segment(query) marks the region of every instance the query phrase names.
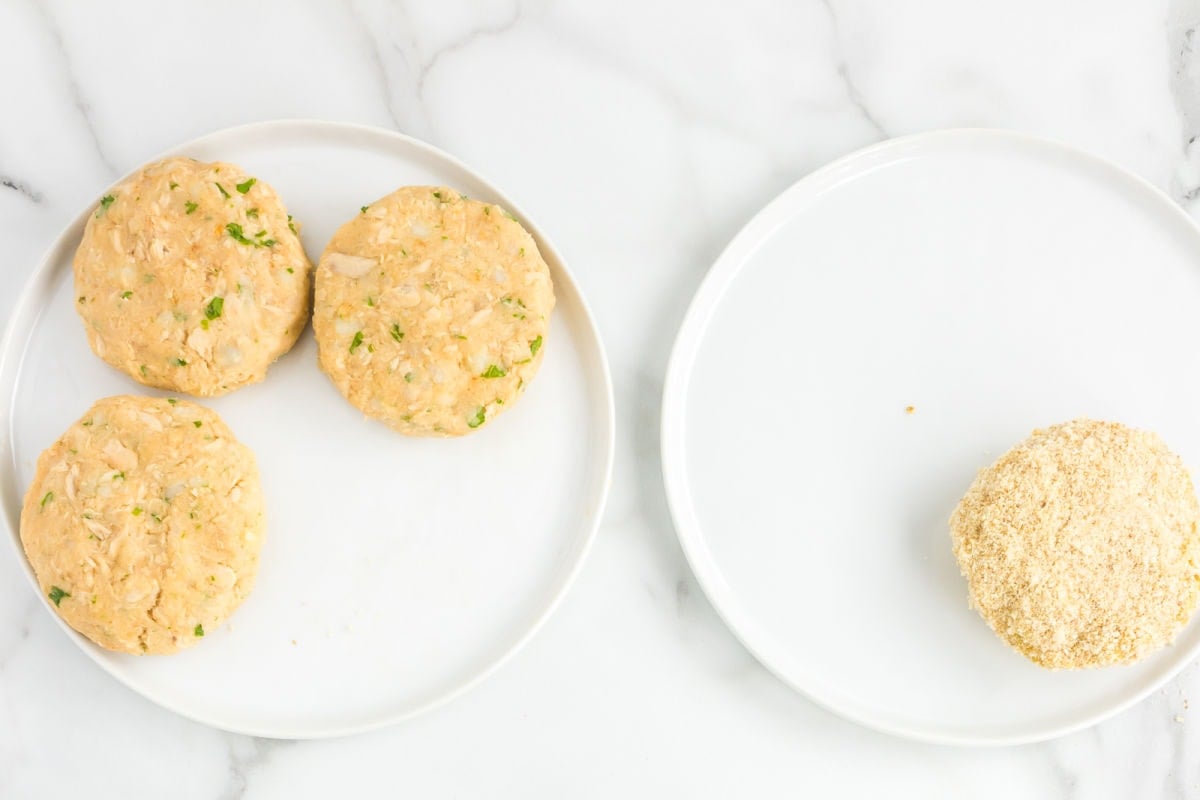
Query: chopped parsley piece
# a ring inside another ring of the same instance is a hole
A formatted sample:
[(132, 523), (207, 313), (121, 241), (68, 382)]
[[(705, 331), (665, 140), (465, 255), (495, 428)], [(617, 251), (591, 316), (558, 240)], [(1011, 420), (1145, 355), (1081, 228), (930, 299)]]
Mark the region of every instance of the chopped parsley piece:
[(448, 202), (440, 191), (432, 191), (432, 195), (441, 202)]
[(139, 368), (139, 371), (142, 376), (146, 376), (147, 374), (147, 370), (146, 365), (142, 364)]
[(368, 210), (369, 206), (365, 205), (361, 207), (360, 208), (360, 213), (364, 213)]
[(462, 334), (455, 333), (454, 335), (453, 333), (453, 338), (463, 340), (467, 340), (467, 336), (466, 336)]
[[(230, 236), (240, 243), (257, 247), (270, 247), (277, 243), (275, 239), (268, 239), (257, 241), (246, 237), (242, 226), (238, 223), (230, 222), (225, 227)], [(266, 235), (266, 231), (261, 231), (254, 236), (259, 237)]]
[(485, 419), (485, 409), (482, 407), (478, 407), (475, 412), (474, 416), (468, 419), (467, 423), (469, 428), (475, 429), (484, 423)]
[(412, 383), (415, 378), (415, 373), (410, 371), (405, 374), (404, 377), (405, 382)]
[(193, 423), (194, 427), (199, 428), (203, 425), (201, 420), (194, 420)]
[(352, 353), (363, 344), (363, 335), (361, 330), (356, 332), (349, 347), (349, 352)]
[(40, 506), (43, 510), (47, 503), (52, 501), (54, 498), (54, 491), (50, 491), (45, 494), (41, 500)]
[(267, 232), (264, 230), (260, 230), (254, 234), (255, 238), (261, 238), (265, 236)]
[(171, 181), (169, 185), (169, 189), (172, 190), (178, 188), (179, 184), (175, 182)]
[(522, 257), (526, 256), (525, 255), (525, 249), (526, 248), (522, 247), (519, 250), (519, 255)]
[(504, 377), (507, 373), (507, 371), (495, 364), (491, 364), (481, 375), (482, 378), (499, 378)]
[(229, 199), (230, 195), (219, 182), (214, 184), (217, 187), (221, 194), (224, 198)]
[(202, 624), (197, 624), (194, 629), (194, 635), (197, 637), (203, 637), (205, 634)]
[(181, 358), (176, 358), (172, 360), (172, 364), (176, 366), (182, 367), (187, 366), (188, 362)]
[(185, 201), (185, 214), (189, 215), (195, 212), (198, 207), (198, 204), (192, 201)]
[(167, 402), (172, 405), (173, 405), (177, 404), (178, 400), (175, 398), (167, 398)]
[(294, 273), (294, 269), (292, 267), (288, 267), (286, 270), (289, 274), (293, 274)]
[(112, 479), (115, 480), (119, 479), (124, 480), (126, 476), (125, 475), (124, 471), (119, 471), (114, 474)]
[(101, 208), (97, 211), (97, 217), (102, 212), (107, 210), (115, 200), (115, 197), (111, 195), (106, 195), (101, 198), (100, 204)]
[(121, 298), (124, 299), (129, 299), (132, 295), (132, 291), (128, 290), (123, 292), (122, 291)]
[(205, 307), (205, 317), (210, 320), (218, 318), (222, 316), (223, 308), (223, 297), (219, 296), (214, 296)]
[(204, 330), (208, 330), (210, 326), (210, 321), (207, 319), (202, 319), (200, 322), (201, 328)]
[(395, 341), (400, 342), (404, 339), (404, 333), (400, 329), (398, 324), (394, 323), (391, 328), (390, 333), (391, 336)]
[(490, 207), (486, 206), (485, 206), (483, 210), (485, 214), (490, 216)]
[(49, 599), (58, 607), (62, 599), (71, 597), (71, 594), (56, 586), (51, 586), (48, 595)]
[(252, 177), (243, 182), (236, 184), (236, 190), (242, 194), (246, 194), (256, 182), (256, 178)]
[(369, 353), (374, 353), (375, 349), (373, 344), (367, 344), (367, 349)]
[(517, 218), (507, 210), (502, 211), (503, 215), (514, 222), (518, 222)]
[(248, 218), (252, 218), (257, 219), (259, 215), (259, 209), (256, 207), (247, 210), (246, 214)]
[(250, 245), (254, 245), (256, 243), (246, 237), (240, 224), (231, 222), (226, 225), (226, 229), (230, 236), (240, 243)]
[(139, 506), (135, 506), (131, 512), (133, 516), (138, 516), (143, 513), (143, 509)]
[(86, 296), (80, 296), (78, 299), (78, 303), (82, 304), (86, 302)]
[(375, 303), (373, 297), (369, 296), (368, 297), (366, 301), (366, 305), (369, 307), (374, 307)]
[(293, 220), (293, 216), (288, 214), (288, 226), (292, 233), (298, 235), (298, 232)]
[(540, 334), (535, 340), (533, 340), (529, 343), (530, 347), (531, 356), (536, 356), (542, 345), (543, 339)]

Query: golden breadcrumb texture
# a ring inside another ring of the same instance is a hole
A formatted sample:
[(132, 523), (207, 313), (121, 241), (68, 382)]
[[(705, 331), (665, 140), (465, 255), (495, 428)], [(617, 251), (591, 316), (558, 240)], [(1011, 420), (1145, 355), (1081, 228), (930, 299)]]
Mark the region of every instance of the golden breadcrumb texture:
[(1003, 640), (1037, 664), (1052, 669), (1086, 668), (1133, 662), (1170, 643), (1192, 615), (1200, 595), (1200, 533), (1200, 509), (1188, 470), (1157, 434), (1114, 423), (1079, 419), (1037, 431), (980, 473), (949, 519), (954, 552), (969, 586), (970, 603)]
[(353, 406), (408, 436), (459, 436), (479, 428), (513, 405), (536, 374), (543, 357), (555, 298), (550, 272), (530, 234), (500, 206), (472, 200), (447, 187), (405, 187), (367, 206), (336, 232), (317, 266), (313, 322), (321, 367)]
[(191, 646), (216, 629), (242, 602), (253, 587), (265, 531), (264, 504), (256, 462), (250, 449), (239, 443), (215, 412), (187, 401), (116, 395), (99, 401), (40, 456), (21, 511), (21, 541), (42, 592), (70, 626), (104, 648), (127, 653), (166, 654)]
[(91, 348), (100, 358), (145, 385), (201, 396), (215, 396), (263, 379), (270, 364), (291, 348), (307, 323), (311, 267), (297, 235), (297, 226), (272, 188), (231, 163), (203, 163), (189, 158), (172, 158), (149, 165), (107, 193), (89, 220), (74, 259), (76, 308), (84, 322)]

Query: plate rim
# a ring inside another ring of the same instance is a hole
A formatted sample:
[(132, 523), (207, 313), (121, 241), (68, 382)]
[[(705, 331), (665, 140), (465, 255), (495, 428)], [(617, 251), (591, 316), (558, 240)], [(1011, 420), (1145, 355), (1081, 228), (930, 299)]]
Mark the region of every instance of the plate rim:
[(660, 461), (667, 502), (676, 535), (692, 573), (722, 622), (743, 647), (777, 679), (821, 708), (871, 730), (923, 743), (978, 747), (1008, 746), (1046, 741), (1091, 727), (1137, 704), (1178, 675), (1200, 656), (1200, 640), (1180, 652), (1177, 663), (1113, 704), (1063, 723), (1041, 725), (1024, 732), (984, 735), (950, 732), (940, 725), (898, 723), (808, 687), (776, 667), (754, 637), (755, 622), (751, 614), (740, 612), (710, 553), (694, 510), (687, 478), (686, 429), (686, 399), (692, 368), (707, 327), (723, 296), (754, 251), (793, 213), (790, 205), (798, 199), (813, 199), (842, 181), (860, 176), (877, 164), (892, 163), (902, 157), (904, 149), (953, 144), (999, 143), (1050, 154), (1103, 171), (1132, 188), (1147, 192), (1161, 208), (1157, 211), (1184, 223), (1200, 243), (1200, 224), (1169, 196), (1145, 178), (1112, 161), (1057, 140), (1000, 128), (962, 127), (935, 130), (892, 138), (852, 151), (799, 178), (750, 216), (712, 263), (690, 301), (672, 346), (663, 387), (660, 415)]
[[(515, 628), (524, 630), (474, 675), (420, 704), (399, 713), (383, 713), (356, 724), (324, 725), (241, 725), (179, 707), (159, 691), (141, 686), (110, 666), (102, 657), (108, 653), (66, 624), (43, 597), (18, 536), (20, 508), (10, 508), (5, 491), (0, 493), (0, 527), (5, 530), (20, 568), (43, 609), (89, 659), (111, 678), (141, 697), (177, 715), (218, 730), (272, 739), (309, 740), (343, 737), (395, 725), (437, 709), (468, 693), (508, 663), (542, 628), (574, 584), (593, 549), (611, 492), (615, 459), (616, 415), (612, 376), (604, 340), (594, 313), (562, 253), (538, 224), (488, 176), (453, 155), (425, 141), (394, 130), (363, 124), (315, 118), (296, 117), (264, 120), (211, 130), (165, 149), (145, 159), (104, 188), (111, 189), (148, 164), (228, 136), (251, 137), (266, 133), (376, 136), (394, 146), (411, 149), (467, 173), (487, 188), (516, 215), (557, 265), (578, 302), (582, 322), (594, 341), (600, 392), (589, 396), (589, 404), (602, 399), (597, 407), (601, 412), (600, 427), (591, 432), (601, 446), (599, 482), (594, 510), (578, 541), (578, 554), (568, 568), (558, 576), (558, 584), (530, 620)], [(55, 254), (62, 251), (96, 206), (92, 200), (62, 226), (26, 277), (0, 339), (0, 462), (15, 470), (14, 397), (26, 352), (13, 351), (21, 327), (35, 304), (35, 288), (43, 282)], [(19, 520), (15, 530), (9, 521)]]

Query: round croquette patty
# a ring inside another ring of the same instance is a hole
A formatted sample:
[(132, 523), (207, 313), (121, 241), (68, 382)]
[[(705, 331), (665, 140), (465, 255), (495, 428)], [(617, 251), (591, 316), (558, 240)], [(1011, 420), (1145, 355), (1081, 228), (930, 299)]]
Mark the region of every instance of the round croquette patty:
[(1080, 419), (1038, 431), (981, 471), (950, 519), (953, 549), (969, 587), (970, 603), (1004, 641), (1039, 665), (1050, 668), (1081, 668), (1132, 662), (1171, 642), (1190, 618), (1200, 598), (1200, 510), (1189, 472), (1158, 435), (1113, 423)]
[(310, 265), (285, 207), (271, 187), (227, 163), (204, 163), (188, 158), (174, 158), (148, 165), (106, 194), (88, 222), (74, 260), (76, 308), (84, 322), (90, 344), (96, 355), (142, 384), (199, 396), (215, 396), (263, 379), (270, 364), (291, 348), (306, 324), (309, 310)]
[(321, 367), (345, 397), (367, 415), (409, 435), (458, 436), (482, 427), (514, 404), (541, 365), (554, 298), (550, 272), (530, 234), (500, 206), (472, 200), (447, 187), (405, 187), (369, 205), (337, 231), (317, 265), (313, 322)]
[(167, 654), (195, 644), (219, 626), (244, 600), (253, 586), (265, 530), (264, 503), (254, 455), (238, 441), (214, 411), (187, 401), (116, 395), (99, 401), (39, 457), (34, 478), (25, 496), (20, 525), (21, 541), (42, 592), (70, 626), (104, 648), (127, 653)]

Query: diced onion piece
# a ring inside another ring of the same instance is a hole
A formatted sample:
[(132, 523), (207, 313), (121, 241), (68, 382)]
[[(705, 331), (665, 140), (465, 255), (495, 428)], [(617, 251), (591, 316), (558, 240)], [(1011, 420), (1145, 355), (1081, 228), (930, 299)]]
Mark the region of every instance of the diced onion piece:
[(353, 278), (358, 278), (363, 276), (378, 264), (376, 259), (367, 257), (338, 253), (329, 253), (323, 261), (336, 273)]

